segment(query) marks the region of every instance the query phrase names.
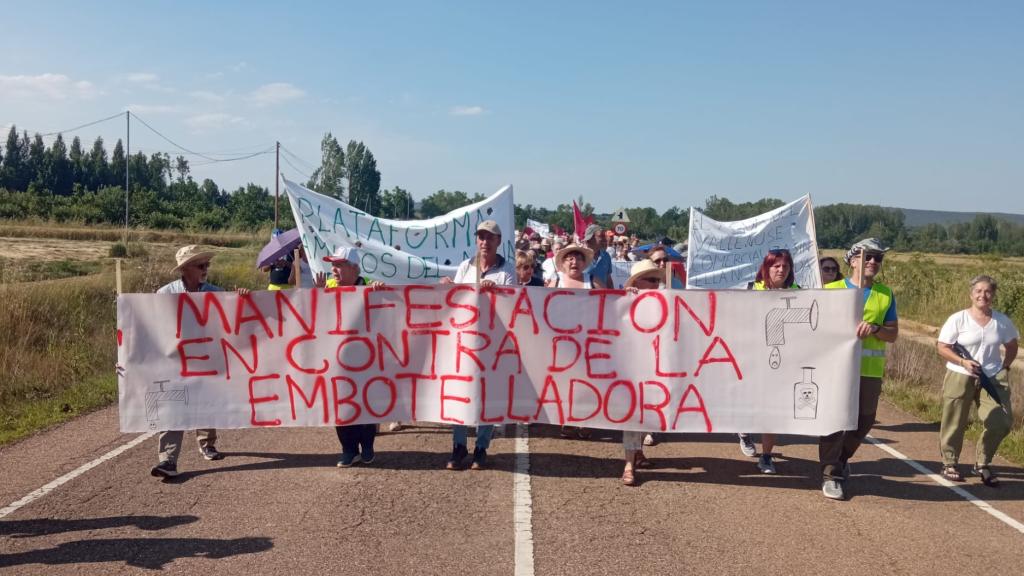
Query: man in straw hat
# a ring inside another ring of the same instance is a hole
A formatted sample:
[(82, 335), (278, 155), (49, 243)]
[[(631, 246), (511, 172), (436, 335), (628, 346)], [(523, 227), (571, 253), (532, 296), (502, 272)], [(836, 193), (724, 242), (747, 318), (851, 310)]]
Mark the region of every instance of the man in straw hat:
[[(476, 239), (477, 251), (476, 255), (460, 263), (454, 279), (443, 277), (439, 280), (441, 284), (475, 284), (483, 288), (488, 288), (498, 285), (507, 286), (516, 284), (516, 274), (513, 262), (507, 260), (498, 253), (502, 240), (502, 232), (497, 222), (491, 220), (481, 221), (476, 230)], [(461, 469), (463, 461), (468, 454), (467, 444), (468, 427), (456, 424), (453, 428), (453, 450), (445, 468), (451, 470)], [(494, 425), (479, 425), (477, 431), (471, 469), (481, 470), (486, 465), (486, 451), (489, 447), (494, 430)]]
[[(187, 292), (210, 292), (221, 291), (221, 288), (207, 282), (209, 266), (214, 254), (208, 251), (202, 251), (197, 245), (188, 245), (179, 249), (176, 254), (176, 266), (172, 269), (172, 273), (178, 274), (179, 278), (156, 290), (158, 294), (179, 294)], [(178, 475), (177, 462), (184, 436), (184, 430), (169, 430), (160, 432), (158, 439), (158, 464), (150, 470), (152, 476), (167, 479)], [(219, 460), (224, 457), (215, 447), (217, 436), (216, 429), (197, 429), (196, 434), (200, 454), (207, 460)], [(239, 293), (248, 293), (247, 289), (240, 289)]]
[(858, 289), (862, 291), (865, 304), (862, 319), (856, 326), (856, 334), (862, 341), (858, 425), (856, 430), (836, 432), (819, 440), (819, 457), (823, 474), (822, 492), (827, 498), (841, 500), (845, 498), (845, 484), (849, 476), (849, 459), (853, 456), (874, 423), (885, 367), (885, 346), (898, 338), (898, 321), (894, 294), (889, 287), (875, 280), (881, 270), (885, 252), (889, 251), (877, 238), (867, 238), (854, 244), (843, 259), (853, 268), (850, 277), (827, 284), (825, 289)]

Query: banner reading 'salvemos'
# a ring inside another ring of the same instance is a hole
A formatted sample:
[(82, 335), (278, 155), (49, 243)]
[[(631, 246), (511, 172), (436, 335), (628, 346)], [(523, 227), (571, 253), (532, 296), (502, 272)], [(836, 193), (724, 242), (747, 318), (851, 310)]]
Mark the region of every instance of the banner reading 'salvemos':
[(853, 328), (861, 313), (856, 291), (664, 291), (579, 290), (532, 288), (409, 285), (375, 289), (362, 287), (251, 293), (128, 294), (118, 297), (120, 414), (122, 431), (280, 426), (319, 426), (399, 420), (465, 424), (535, 422), (605, 428), (690, 432), (768, 432), (821, 435), (856, 426), (859, 347)]

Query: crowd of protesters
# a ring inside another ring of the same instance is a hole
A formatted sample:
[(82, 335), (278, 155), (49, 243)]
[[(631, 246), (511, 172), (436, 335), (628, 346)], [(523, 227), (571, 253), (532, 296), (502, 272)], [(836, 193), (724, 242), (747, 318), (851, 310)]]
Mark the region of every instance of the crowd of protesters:
[[(583, 289), (620, 287), (630, 291), (685, 288), (686, 278), (686, 245), (666, 239), (643, 245), (636, 236), (617, 235), (591, 223), (578, 237), (541, 234), (532, 230), (515, 231), (515, 260), (507, 260), (498, 253), (504, 231), (491, 220), (480, 223), (476, 230), (476, 254), (460, 264), (454, 278), (442, 277), (441, 284), (518, 285)], [(1011, 427), (1008, 371), (1017, 353), (1018, 330), (1007, 316), (990, 308), (998, 283), (989, 276), (978, 276), (970, 282), (970, 307), (952, 315), (941, 330), (937, 343), (938, 354), (947, 362), (947, 376), (944, 382), (940, 449), (943, 465), (941, 475), (952, 481), (963, 481), (958, 461), (971, 408), (976, 406), (983, 429), (973, 472), (988, 486), (999, 485), (990, 465), (996, 449)], [(864, 300), (863, 319), (849, 327), (862, 342), (857, 427), (819, 438), (819, 459), (824, 497), (845, 500), (850, 476), (850, 461), (873, 426), (885, 371), (886, 345), (895, 341), (899, 332), (896, 298), (892, 290), (878, 279), (888, 247), (870, 237), (853, 244), (843, 258), (848, 270), (845, 276), (837, 259), (826, 255), (819, 262), (823, 289), (860, 289)], [(309, 269), (301, 252), (281, 258), (266, 267), (270, 291), (300, 286), (328, 287), (367, 284), (361, 275), (358, 249), (343, 248), (324, 258), (332, 273), (303, 281)], [(181, 277), (160, 289), (160, 294), (221, 290), (205, 281), (213, 254), (188, 245), (177, 252), (175, 274)], [(767, 250), (750, 290), (801, 289), (794, 281), (794, 260), (787, 249)], [(337, 435), (342, 448), (338, 467), (373, 463), (376, 425), (337, 426)], [(621, 480), (627, 486), (637, 485), (638, 470), (654, 466), (642, 449), (656, 443), (654, 435), (628, 431), (622, 433), (625, 464)], [(182, 431), (166, 431), (159, 434), (158, 463), (151, 471), (154, 476), (168, 478), (178, 474), (176, 465), (183, 438)], [(762, 473), (775, 474), (775, 435), (762, 434), (760, 453), (750, 434), (739, 435), (740, 449), (745, 456), (758, 458), (757, 467)], [(453, 426), (452, 451), (444, 466), (450, 470), (460, 470), (469, 454), (467, 426)], [(477, 425), (470, 469), (485, 468), (494, 425)], [(197, 430), (199, 451), (206, 460), (217, 460), (224, 456), (215, 448), (216, 430)], [(628, 279), (616, 286), (611, 268), (629, 262)], [(562, 428), (563, 437), (590, 438), (589, 429)], [(402, 423), (392, 423), (392, 431)]]

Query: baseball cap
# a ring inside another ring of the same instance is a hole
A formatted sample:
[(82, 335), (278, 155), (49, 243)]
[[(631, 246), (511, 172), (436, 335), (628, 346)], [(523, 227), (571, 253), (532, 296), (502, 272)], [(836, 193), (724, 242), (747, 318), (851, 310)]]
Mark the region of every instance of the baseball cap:
[(496, 221), (492, 220), (485, 220), (480, 223), (477, 227), (476, 232), (486, 231), (497, 236), (503, 236), (500, 228)]
[(323, 261), (332, 263), (339, 262), (350, 262), (358, 265), (360, 262), (361, 255), (358, 249), (353, 247), (339, 246), (331, 255), (323, 257)]

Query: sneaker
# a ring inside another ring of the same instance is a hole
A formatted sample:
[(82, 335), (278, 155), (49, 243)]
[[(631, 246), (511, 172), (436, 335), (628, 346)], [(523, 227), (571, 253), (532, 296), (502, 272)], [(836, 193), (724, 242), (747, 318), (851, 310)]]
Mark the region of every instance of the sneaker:
[(372, 464), (375, 457), (375, 453), (372, 449), (368, 450), (364, 448), (362, 452), (360, 457), (363, 464)]
[(336, 465), (338, 467), (346, 468), (358, 463), (362, 460), (359, 454), (352, 454), (342, 453)]
[(761, 472), (767, 474), (775, 474), (776, 470), (771, 454), (762, 454), (758, 461), (758, 467)]
[(748, 434), (739, 434), (739, 440), (740, 448), (743, 454), (748, 457), (754, 457), (757, 455), (756, 446)]
[(212, 446), (207, 446), (199, 449), (200, 453), (204, 459), (209, 461), (220, 460), (224, 458), (224, 455), (218, 451)]
[(657, 445), (657, 441), (653, 435), (649, 433), (644, 435), (643, 441), (643, 445), (648, 447)]
[(486, 461), (486, 450), (481, 448), (475, 448), (472, 461), (471, 468), (473, 470), (480, 470), (484, 468)]
[(822, 493), (827, 498), (835, 500), (844, 500), (845, 498), (843, 484), (841, 481), (834, 479), (828, 479), (823, 482), (822, 487)]
[(450, 458), (446, 465), (447, 470), (456, 470), (461, 469), (464, 458), (468, 455), (468, 451), (465, 445), (457, 444), (454, 447)]
[(178, 476), (179, 472), (177, 470), (176, 464), (168, 461), (163, 461), (151, 469), (151, 475), (155, 477), (166, 478), (170, 478)]
[(388, 432), (396, 432), (401, 430), (405, 427), (402, 422), (393, 422), (388, 425)]

